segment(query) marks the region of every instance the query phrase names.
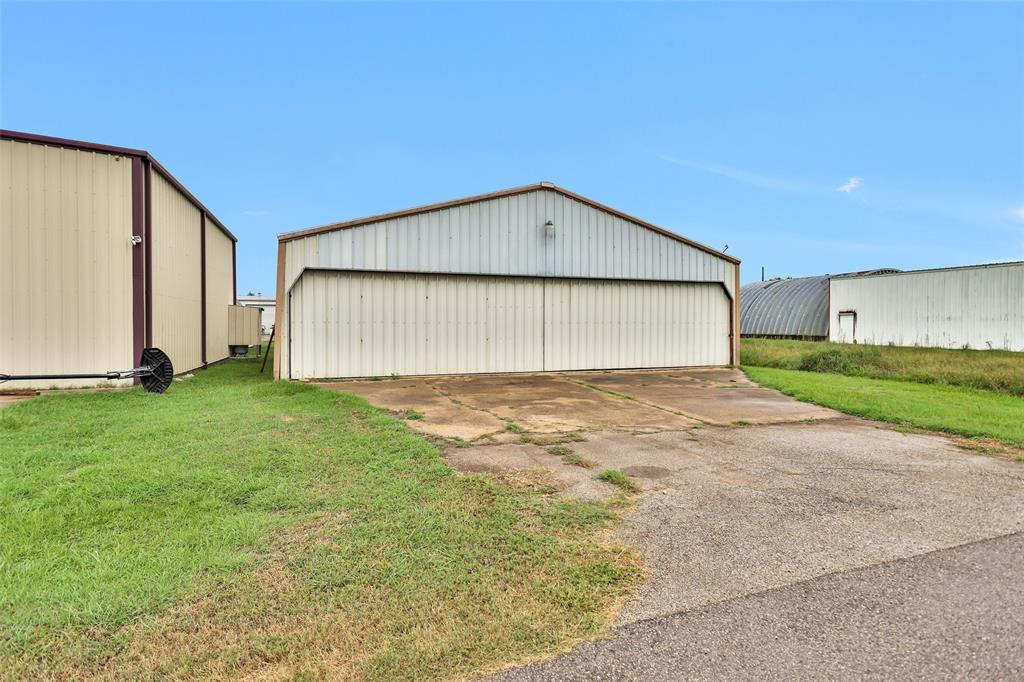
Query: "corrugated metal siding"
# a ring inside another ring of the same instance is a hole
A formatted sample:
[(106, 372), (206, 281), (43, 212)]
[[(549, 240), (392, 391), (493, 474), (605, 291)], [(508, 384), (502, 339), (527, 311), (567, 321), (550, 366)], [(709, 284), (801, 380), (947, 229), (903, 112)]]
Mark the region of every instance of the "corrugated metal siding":
[(337, 271), (307, 271), (291, 291), (291, 338), (281, 345), (291, 348), (290, 362), (283, 365), (285, 377), (304, 378), (543, 371), (548, 370), (704, 365), (719, 365), (728, 363), (729, 302), (720, 285), (449, 275), (386, 274)]
[(730, 303), (719, 284), (704, 284), (557, 279), (545, 280), (545, 370), (567, 370), (724, 365), (730, 361), (728, 346)]
[(741, 334), (763, 336), (799, 336), (824, 338), (828, 332), (828, 286), (829, 276), (810, 277), (751, 283), (742, 287), (740, 296), (741, 312)]
[[(738, 265), (552, 190), (540, 190), (308, 236), (286, 242), (282, 326), (288, 325), (287, 292), (305, 268), (427, 273), (443, 273), (710, 282), (720, 283), (733, 295)], [(548, 218), (554, 222), (554, 234), (549, 234), (544, 225)], [(286, 367), (287, 348), (281, 357), (282, 367)]]
[(206, 241), (206, 358), (209, 364), (229, 356), (229, 333), (228, 310), (234, 303), (232, 260), (233, 243), (224, 233), (208, 224), (205, 231)]
[(183, 195), (157, 172), (153, 172), (151, 184), (152, 208), (152, 242), (151, 246), (152, 278), (152, 342), (169, 356), (177, 373), (189, 371), (202, 365), (201, 338), (202, 334), (200, 235), (200, 211)]
[[(5, 140), (0, 141), (0, 371), (11, 374), (100, 372), (133, 366), (132, 328), (131, 161), (111, 155)], [(94, 385), (99, 382), (88, 380), (64, 381), (7, 383), (6, 388)]]
[[(626, 279), (707, 281), (723, 282), (731, 292), (732, 264), (708, 253), (552, 191), (540, 190), (311, 236), (288, 243), (288, 288), (303, 267), (365, 270)], [(550, 218), (555, 224), (554, 234), (549, 235), (544, 226)]]
[(250, 307), (259, 307), (262, 309), (261, 326), (263, 334), (270, 334), (272, 328), (275, 323), (276, 313), (275, 314), (276, 299), (264, 297), (256, 297), (240, 296), (238, 299), (238, 304)]
[(253, 307), (230, 305), (227, 309), (228, 328), (227, 341), (229, 345), (258, 345), (261, 339), (260, 326), (260, 309)]
[(283, 345), (292, 347), (291, 378), (405, 375), (529, 371), (543, 369), (543, 280), (537, 279), (309, 271), (292, 290), (292, 339)]
[(850, 343), (853, 339), (843, 338), (838, 325), (839, 311), (856, 310), (856, 342), (868, 344), (960, 348), (966, 345), (976, 349), (991, 348), (1024, 351), (1024, 263), (831, 280), (830, 315), (833, 322), (830, 340)]

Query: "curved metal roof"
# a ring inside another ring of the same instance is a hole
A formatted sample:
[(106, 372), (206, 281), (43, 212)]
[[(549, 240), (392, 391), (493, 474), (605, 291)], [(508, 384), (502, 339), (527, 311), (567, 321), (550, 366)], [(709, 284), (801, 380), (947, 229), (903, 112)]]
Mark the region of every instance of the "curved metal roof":
[[(740, 299), (741, 308), (740, 319), (741, 335), (826, 337), (828, 333), (828, 295), (830, 278), (837, 275), (822, 275), (809, 277), (782, 279), (747, 284), (741, 288)], [(842, 276), (859, 276), (900, 272), (895, 269), (888, 268), (846, 274)]]

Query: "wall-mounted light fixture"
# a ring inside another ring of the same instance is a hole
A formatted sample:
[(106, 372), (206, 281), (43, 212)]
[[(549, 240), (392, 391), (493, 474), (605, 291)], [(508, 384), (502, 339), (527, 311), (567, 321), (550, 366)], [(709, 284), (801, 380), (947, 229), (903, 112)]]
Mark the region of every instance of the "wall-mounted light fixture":
[(545, 228), (547, 236), (553, 236), (555, 232), (555, 225), (552, 219), (548, 219), (545, 223)]

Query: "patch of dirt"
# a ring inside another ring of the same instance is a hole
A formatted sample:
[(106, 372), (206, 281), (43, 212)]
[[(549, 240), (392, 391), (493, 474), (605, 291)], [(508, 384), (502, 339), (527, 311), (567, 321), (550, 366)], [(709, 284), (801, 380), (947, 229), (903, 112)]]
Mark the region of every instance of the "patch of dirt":
[[(971, 438), (948, 434), (941, 434), (953, 441), (959, 448), (977, 453), (1017, 462), (1024, 463), (1024, 449), (992, 438)], [(921, 433), (932, 433), (923, 431)]]
[(623, 473), (629, 476), (634, 477), (652, 479), (659, 479), (668, 477), (671, 473), (667, 468), (657, 466), (643, 465), (636, 465), (627, 467), (622, 469)]

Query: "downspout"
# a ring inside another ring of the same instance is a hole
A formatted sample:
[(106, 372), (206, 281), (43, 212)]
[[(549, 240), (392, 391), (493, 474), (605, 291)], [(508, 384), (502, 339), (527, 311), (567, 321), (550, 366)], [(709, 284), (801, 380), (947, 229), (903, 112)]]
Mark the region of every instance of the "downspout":
[(206, 251), (206, 216), (205, 212), (201, 212), (200, 229), (200, 262), (201, 270), (200, 279), (201, 289), (200, 293), (201, 337), (201, 361), (204, 366), (208, 364), (207, 353), (207, 276)]
[[(143, 350), (146, 346), (146, 303), (145, 256), (148, 246), (145, 236), (145, 182), (143, 161), (141, 157), (131, 157), (132, 219), (130, 239), (132, 258), (132, 302), (133, 356), (130, 363), (133, 367), (139, 363)], [(136, 376), (132, 382), (138, 384), (140, 379)]]
[(153, 347), (153, 339), (152, 254), (152, 163), (147, 157), (144, 161), (144, 233), (143, 237), (144, 255), (145, 297), (145, 321), (144, 330), (146, 347)]

